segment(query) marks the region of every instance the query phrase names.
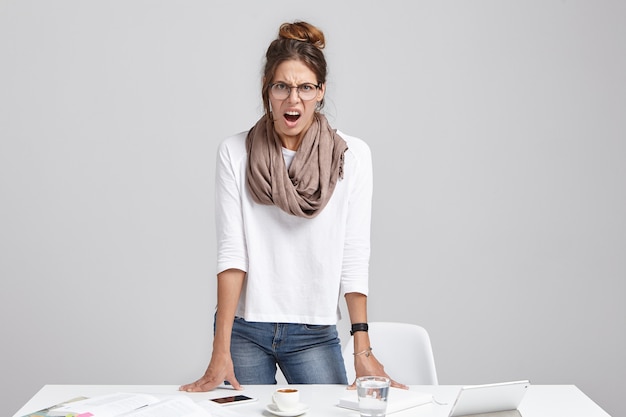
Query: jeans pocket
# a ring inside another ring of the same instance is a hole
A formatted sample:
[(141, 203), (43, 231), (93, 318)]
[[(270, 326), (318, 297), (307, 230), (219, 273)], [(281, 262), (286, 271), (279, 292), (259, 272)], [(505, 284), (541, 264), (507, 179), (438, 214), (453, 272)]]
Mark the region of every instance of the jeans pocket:
[(332, 326), (328, 325), (321, 325), (305, 324), (304, 327), (306, 330), (313, 331), (325, 331), (327, 330)]

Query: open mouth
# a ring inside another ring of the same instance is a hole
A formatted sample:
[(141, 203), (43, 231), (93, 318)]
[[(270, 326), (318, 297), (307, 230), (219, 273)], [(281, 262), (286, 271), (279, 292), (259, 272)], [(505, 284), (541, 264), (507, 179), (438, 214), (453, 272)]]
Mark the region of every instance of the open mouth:
[(300, 113), (295, 111), (289, 111), (284, 114), (284, 118), (289, 122), (293, 123), (297, 121), (299, 119), (300, 115)]

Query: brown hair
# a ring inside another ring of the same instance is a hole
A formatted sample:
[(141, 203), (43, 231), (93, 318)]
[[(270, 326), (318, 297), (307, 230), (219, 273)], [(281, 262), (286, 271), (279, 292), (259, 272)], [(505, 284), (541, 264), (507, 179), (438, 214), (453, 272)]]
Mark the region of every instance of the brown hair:
[[(277, 67), (283, 62), (290, 60), (298, 60), (305, 64), (317, 77), (317, 84), (322, 84), (326, 82), (327, 70), (327, 64), (322, 50), (325, 46), (325, 40), (323, 32), (315, 26), (303, 21), (298, 21), (291, 23), (284, 23), (280, 26), (278, 36), (267, 48), (262, 87), (262, 98), (266, 116), (270, 117), (269, 88)], [(318, 109), (322, 108), (324, 103), (323, 98), (318, 105)]]

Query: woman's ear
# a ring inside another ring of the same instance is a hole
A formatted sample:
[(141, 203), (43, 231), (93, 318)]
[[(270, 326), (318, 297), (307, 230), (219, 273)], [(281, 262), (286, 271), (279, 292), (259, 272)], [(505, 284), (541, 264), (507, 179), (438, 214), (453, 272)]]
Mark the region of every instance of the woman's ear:
[(318, 89), (318, 92), (317, 101), (320, 102), (323, 100), (325, 93), (325, 83), (322, 83)]

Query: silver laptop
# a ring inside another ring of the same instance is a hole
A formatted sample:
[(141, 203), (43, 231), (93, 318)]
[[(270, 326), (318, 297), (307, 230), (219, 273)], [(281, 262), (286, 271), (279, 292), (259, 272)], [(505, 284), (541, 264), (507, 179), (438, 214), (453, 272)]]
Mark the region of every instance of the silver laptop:
[(479, 385), (466, 386), (462, 387), (450, 412), (449, 417), (457, 417), (478, 414), (509, 411), (516, 411), (530, 384), (528, 380), (518, 381)]

